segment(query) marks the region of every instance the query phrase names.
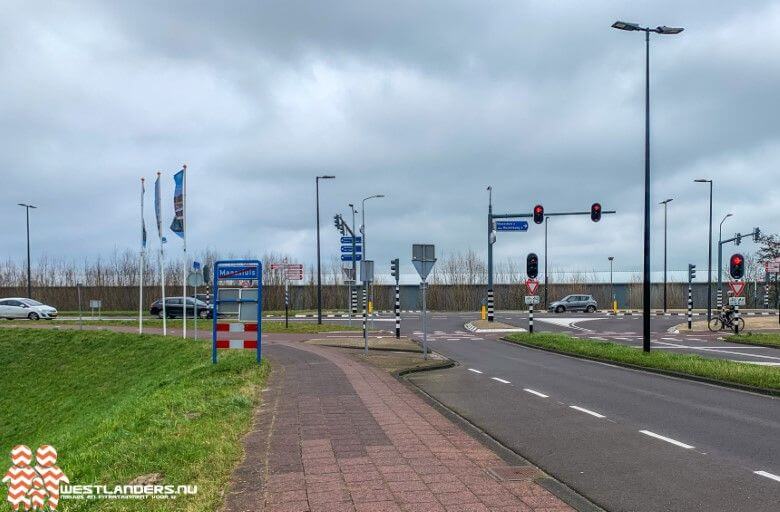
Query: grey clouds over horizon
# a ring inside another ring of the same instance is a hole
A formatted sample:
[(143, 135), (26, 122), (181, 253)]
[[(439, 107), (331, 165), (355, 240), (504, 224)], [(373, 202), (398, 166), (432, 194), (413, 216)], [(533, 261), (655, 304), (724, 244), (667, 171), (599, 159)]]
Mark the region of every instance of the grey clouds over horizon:
[[(155, 248), (152, 186), (155, 170), (164, 171), (164, 225), (171, 223), (172, 174), (188, 163), (189, 248), (245, 253), (284, 252), (308, 264), (314, 260), (314, 175), (332, 172), (338, 179), (321, 183), (322, 251), (327, 259), (340, 250), (331, 218), (366, 196), (381, 193), (388, 197), (367, 203), (369, 254), (380, 267), (399, 256), (407, 267), (413, 242), (434, 242), (441, 251), (486, 253), (487, 185), (493, 185), (495, 212), (528, 211), (539, 201), (550, 211), (587, 209), (594, 200), (619, 213), (595, 225), (588, 219), (551, 219), (550, 255), (553, 268), (608, 269), (607, 254), (616, 256), (616, 268), (640, 268), (642, 255), (644, 35), (610, 29), (614, 20), (686, 27), (679, 37), (654, 36), (651, 45), (653, 268), (662, 264), (662, 207), (656, 204), (670, 196), (670, 267), (706, 266), (708, 190), (693, 178), (715, 179), (715, 226), (730, 211), (724, 234), (761, 226), (764, 232), (779, 231), (780, 106), (780, 2), (727, 2), (563, 2), (249, 2), (76, 2), (9, 2), (0, 24), (2, 134), (0, 141), (3, 258), (21, 260), (25, 254), (22, 201), (40, 206), (32, 215), (34, 253), (81, 259), (139, 246), (139, 177), (147, 177), (146, 224)], [(499, 233), (495, 258), (523, 260), (528, 251), (542, 251), (543, 229), (533, 225), (528, 233)], [(180, 246), (168, 231), (172, 254)]]

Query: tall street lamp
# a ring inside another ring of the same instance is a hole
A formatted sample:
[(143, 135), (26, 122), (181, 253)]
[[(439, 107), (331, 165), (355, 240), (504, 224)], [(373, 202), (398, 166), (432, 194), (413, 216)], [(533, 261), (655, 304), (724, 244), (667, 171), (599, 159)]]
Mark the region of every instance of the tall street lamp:
[(664, 35), (677, 35), (685, 29), (662, 26), (656, 28), (642, 27), (634, 23), (616, 21), (611, 27), (627, 31), (645, 31), (646, 52), (645, 108), (645, 176), (644, 229), (643, 301), (643, 351), (650, 352), (650, 133), (649, 110), (649, 33), (653, 32)]
[(663, 282), (663, 308), (665, 314), (667, 311), (667, 208), (668, 204), (674, 199), (670, 198), (659, 203), (664, 206), (664, 259)]
[(315, 182), (316, 192), (316, 210), (317, 244), (317, 300), (318, 324), (322, 324), (322, 299), (321, 276), (320, 236), (320, 220), (319, 197), (319, 179), (333, 179), (336, 177), (332, 175), (323, 175), (321, 176), (316, 176)]
[(717, 284), (718, 302), (717, 306), (719, 310), (722, 305), (722, 247), (721, 243), (722, 239), (722, 226), (726, 219), (734, 215), (731, 213), (729, 213), (724, 216), (719, 225), (719, 232), (718, 259), (718, 273)]
[(708, 323), (711, 319), (712, 315), (712, 292), (711, 288), (712, 260), (712, 235), (713, 197), (713, 181), (709, 179), (695, 179), (694, 182), (701, 183), (709, 183), (709, 232), (708, 255), (707, 304), (707, 313)]
[(30, 234), (29, 211), (31, 209), (36, 209), (37, 207), (33, 205), (29, 204), (22, 203), (18, 203), (19, 206), (25, 207), (26, 211), (26, 226), (27, 248), (27, 298), (32, 298), (31, 287), (31, 266), (30, 243)]
[[(386, 197), (382, 194), (376, 194), (362, 199), (361, 216), (361, 222), (362, 222), (360, 231), (362, 236), (363, 249), (363, 254), (362, 259), (363, 261), (367, 260), (366, 239), (365, 209), (365, 202), (371, 199), (378, 198), (382, 198)], [(373, 287), (369, 292), (370, 298), (372, 299)], [(363, 297), (367, 300), (371, 300), (367, 297)], [(365, 307), (368, 307), (367, 303)], [(373, 326), (373, 319), (372, 324)]]
[(613, 276), (613, 266), (614, 256), (609, 256), (608, 259), (610, 263), (610, 292), (611, 302), (610, 306), (614, 309), (615, 297), (614, 293)]

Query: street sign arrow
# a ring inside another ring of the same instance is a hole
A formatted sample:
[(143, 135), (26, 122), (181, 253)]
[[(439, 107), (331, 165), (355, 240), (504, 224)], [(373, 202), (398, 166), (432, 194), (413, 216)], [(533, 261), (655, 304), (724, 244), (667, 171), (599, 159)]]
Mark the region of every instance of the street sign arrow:
[[(344, 253), (352, 253), (352, 246), (350, 245), (342, 245), (341, 248), (341, 252)], [(355, 248), (355, 252), (357, 253), (361, 253), (362, 251), (362, 246), (360, 245), (356, 245)]]
[(495, 224), (496, 231), (528, 231), (528, 221), (512, 221), (496, 221)]
[[(353, 261), (352, 255), (351, 253), (349, 254), (341, 254), (341, 261)], [(361, 254), (356, 254), (355, 257), (355, 261), (361, 261), (362, 259)]]
[[(354, 237), (345, 236), (340, 238), (340, 243), (343, 244), (352, 244), (353, 238)], [(355, 243), (358, 244), (362, 243), (362, 237), (358, 236), (359, 237), (355, 237)]]

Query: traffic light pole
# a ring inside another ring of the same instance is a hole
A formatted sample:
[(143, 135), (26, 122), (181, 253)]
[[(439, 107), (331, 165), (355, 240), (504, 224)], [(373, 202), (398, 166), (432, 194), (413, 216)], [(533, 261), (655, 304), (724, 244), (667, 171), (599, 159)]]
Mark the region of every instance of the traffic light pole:
[[(493, 223), (495, 219), (516, 219), (533, 218), (533, 214), (521, 213), (494, 214), (492, 206), (492, 187), (488, 187), (490, 195), (488, 214), (488, 227), (487, 231), (488, 237), (488, 278), (487, 295), (488, 321), (492, 322), (494, 319), (494, 304), (493, 299), (494, 295), (493, 284), (493, 245), (496, 241), (493, 237)], [(543, 217), (558, 216), (592, 215), (592, 211), (575, 211), (573, 212), (558, 212), (544, 213)], [(545, 302), (547, 299), (547, 290), (546, 286), (547, 266), (546, 259), (547, 251), (545, 246)], [(601, 211), (601, 214), (615, 214), (616, 210), (609, 210), (607, 211)]]
[(718, 297), (717, 304), (718, 308), (722, 307), (722, 270), (723, 266), (722, 261), (722, 248), (725, 244), (739, 240), (740, 240), (744, 237), (754, 237), (754, 241), (759, 236), (760, 232), (760, 228), (755, 228), (752, 232), (744, 235), (739, 233), (729, 239), (719, 241), (718, 246), (718, 264), (717, 283)]

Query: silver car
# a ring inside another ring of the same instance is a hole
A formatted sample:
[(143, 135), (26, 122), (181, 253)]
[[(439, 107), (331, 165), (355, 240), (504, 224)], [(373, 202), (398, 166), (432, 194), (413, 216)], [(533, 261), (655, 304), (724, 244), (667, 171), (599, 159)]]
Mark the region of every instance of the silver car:
[(596, 311), (598, 307), (596, 300), (590, 295), (573, 294), (567, 296), (560, 300), (550, 303), (548, 309), (557, 313), (561, 313), (567, 311), (583, 311), (591, 313)]
[(6, 298), (0, 300), (0, 318), (15, 319), (26, 318), (32, 320), (44, 319), (49, 320), (56, 318), (58, 314), (57, 309), (41, 303), (32, 299), (22, 298)]

